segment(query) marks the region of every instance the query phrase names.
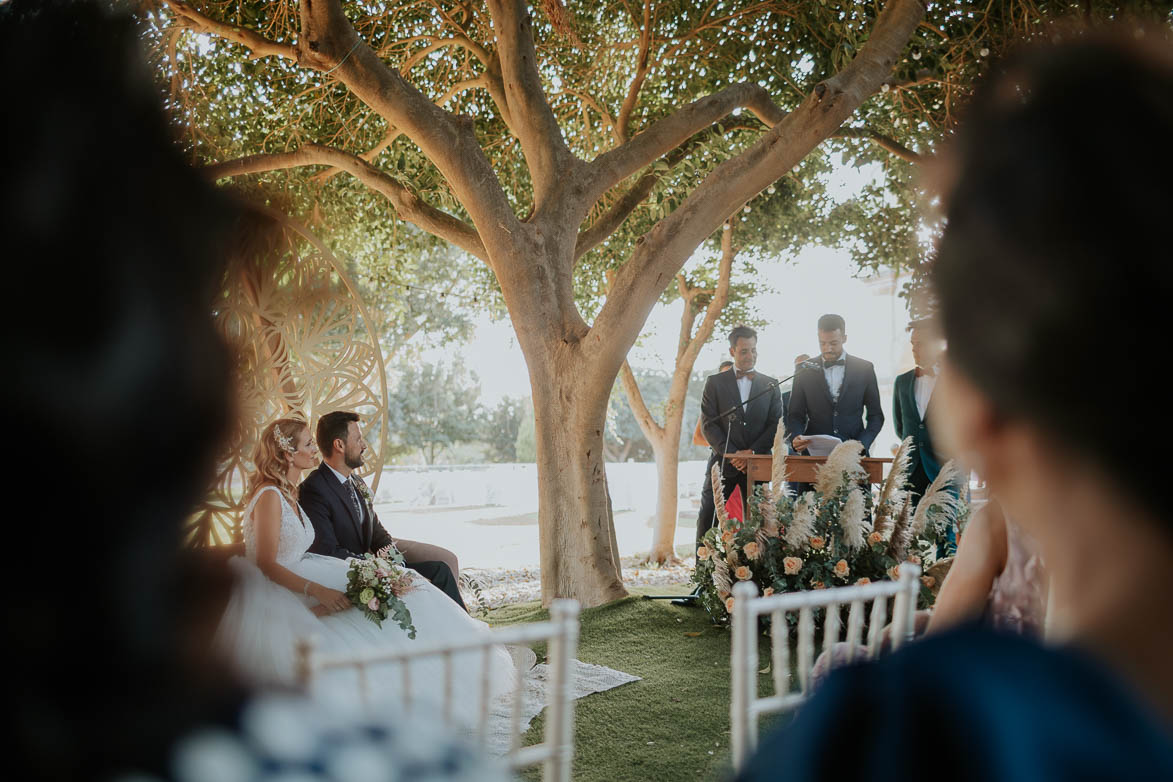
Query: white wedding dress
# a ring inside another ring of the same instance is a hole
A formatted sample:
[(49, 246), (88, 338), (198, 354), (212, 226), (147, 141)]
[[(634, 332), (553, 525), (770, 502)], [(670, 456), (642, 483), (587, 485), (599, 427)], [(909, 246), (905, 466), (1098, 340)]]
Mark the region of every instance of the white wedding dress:
[[(252, 512), (261, 493), (272, 490), (281, 497), (282, 515), (276, 562), (305, 579), (345, 592), (349, 561), (307, 553), (314, 540), (314, 528), (300, 507), (293, 508), (274, 486), (261, 489), (249, 503), (242, 523), (247, 556), (231, 559), (237, 582), (216, 636), (217, 646), (249, 681), (260, 686), (294, 686), (295, 643), (304, 638), (313, 638), (316, 650), (349, 654), (458, 641), (488, 633), (488, 625), (473, 618), (426, 579), (412, 570), (414, 586), (403, 598), (418, 634), (414, 641), (393, 619), (384, 620), (380, 627), (353, 608), (323, 617), (315, 616), (310, 609), (318, 601), (293, 592), (268, 579), (256, 565), (256, 543)], [(495, 699), (511, 691), (517, 678), (514, 662), (505, 647), (493, 647), (490, 653), (468, 652), (453, 656), (451, 689), (444, 687), (445, 665), (441, 657), (430, 657), (411, 662), (408, 685), (413, 703), (439, 705), (446, 692), (453, 698), (451, 713), (473, 719), (480, 713), (481, 671), (487, 667), (490, 697)], [(355, 670), (331, 669), (316, 677), (311, 696), (334, 701), (386, 705), (403, 702), (405, 676), (400, 664), (367, 666), (361, 681)]]

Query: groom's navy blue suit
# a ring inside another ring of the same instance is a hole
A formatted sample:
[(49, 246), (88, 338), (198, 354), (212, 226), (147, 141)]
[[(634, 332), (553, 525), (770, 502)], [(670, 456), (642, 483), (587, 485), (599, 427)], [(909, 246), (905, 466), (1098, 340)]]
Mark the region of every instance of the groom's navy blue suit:
[[(373, 553), (395, 542), (379, 521), (371, 506), (358, 494), (357, 509), (347, 484), (340, 481), (328, 465), (324, 462), (301, 483), (299, 490), (299, 503), (309, 517), (315, 529), (315, 540), (309, 552), (338, 558), (361, 557), (365, 553)], [(446, 563), (437, 561), (406, 562), (408, 567), (418, 572), (443, 591), (463, 608), (464, 604), (452, 571)], [(355, 475), (352, 480), (362, 480)]]

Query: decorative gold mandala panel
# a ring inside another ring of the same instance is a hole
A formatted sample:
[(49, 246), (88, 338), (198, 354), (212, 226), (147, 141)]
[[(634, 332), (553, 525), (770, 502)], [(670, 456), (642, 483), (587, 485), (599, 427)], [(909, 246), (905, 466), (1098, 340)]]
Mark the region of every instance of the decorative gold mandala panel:
[(222, 301), (215, 314), (219, 328), (237, 353), (237, 422), (225, 452), (221, 456), (212, 490), (188, 524), (188, 542), (195, 547), (240, 542), (247, 479), (259, 432), (275, 418), (300, 415), (312, 428), (320, 415), (339, 409), (360, 413), (368, 447), (368, 462), (360, 472), (376, 491), (383, 464), (383, 442), (387, 428), (387, 387), (383, 358), (376, 331), (341, 262), (304, 226), (273, 210), (258, 208), (227, 274)]

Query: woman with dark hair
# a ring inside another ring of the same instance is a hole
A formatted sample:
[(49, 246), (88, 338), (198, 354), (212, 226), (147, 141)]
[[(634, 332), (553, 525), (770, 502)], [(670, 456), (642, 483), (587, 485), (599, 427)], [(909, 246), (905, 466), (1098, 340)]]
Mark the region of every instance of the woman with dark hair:
[(12, 594), (5, 604), (8, 715), (16, 751), (4, 767), (15, 779), (106, 779), (128, 774), (182, 780), (246, 780), (281, 775), (309, 779), (505, 777), (443, 736), (420, 735), (416, 724), (356, 726), (350, 717), (332, 721), (299, 698), (258, 698), (239, 685), (212, 652), (212, 639), (227, 593), (226, 577), (181, 549), (183, 523), (205, 490), (232, 414), (230, 360), (210, 318), (237, 209), (187, 164), (173, 144), (156, 89), (138, 53), (138, 33), (130, 18), (109, 16), (95, 2), (16, 1), (0, 4), (0, 96), (9, 113), (0, 131), (0, 224), (8, 300), (39, 308), (41, 316), (20, 324), (12, 316), (0, 336), (13, 506), (5, 518), (9, 544), (3, 566)]
[[(1164, 333), (1173, 272), (1169, 257), (1169, 223), (1173, 210), (1173, 53), (1166, 30), (1137, 38), (1078, 33), (1062, 44), (1024, 49), (1007, 61), (980, 87), (951, 151), (944, 156), (947, 220), (934, 275), (950, 356), (936, 393), (944, 444), (985, 478), (1008, 515), (1037, 541), (1051, 577), (1053, 632), (1062, 645), (1047, 648), (1020, 636), (966, 627), (915, 643), (877, 664), (834, 672), (788, 730), (766, 742), (740, 779), (901, 778), (913, 769), (935, 769), (961, 779), (1034, 779), (1173, 778), (1173, 513), (1167, 503), (1168, 445), (1149, 420), (1158, 369), (1150, 339)], [(1101, 368), (1088, 363), (1138, 344), (1136, 355)], [(1088, 377), (1102, 387), (1089, 393)]]

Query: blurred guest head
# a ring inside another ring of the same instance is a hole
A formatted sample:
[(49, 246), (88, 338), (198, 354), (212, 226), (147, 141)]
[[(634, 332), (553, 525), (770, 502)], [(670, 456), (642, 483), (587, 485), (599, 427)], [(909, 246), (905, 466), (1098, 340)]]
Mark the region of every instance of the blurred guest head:
[[(1043, 482), (1028, 483), (1044, 465), (1053, 465), (1052, 478), (1069, 481), (1086, 469), (1097, 475), (1097, 483), (1161, 519), (1171, 535), (1168, 492), (1164, 488), (1168, 445), (1164, 428), (1143, 416), (1122, 418), (1118, 410), (1154, 408), (1162, 403), (1157, 384), (1164, 356), (1149, 343), (1134, 351), (1136, 335), (1166, 334), (1166, 315), (1173, 290), (1173, 264), (1168, 263), (1169, 220), (1173, 210), (1173, 57), (1159, 34), (1142, 37), (1083, 34), (1059, 45), (1024, 49), (1006, 61), (979, 89), (955, 142), (946, 176), (947, 221), (935, 267), (935, 280), (954, 378), (946, 378), (951, 410), (941, 419), (953, 441), (985, 474), (1012, 514), (1034, 517), (1055, 505)], [(1096, 95), (1096, 110), (1088, 111), (1088, 95)]]
[(230, 417), (230, 361), (211, 319), (225, 243), (235, 212), (184, 160), (172, 142), (158, 94), (139, 52), (136, 28), (129, 19), (109, 16), (93, 3), (17, 2), (0, 5), (0, 62), (5, 106), (20, 107), (20, 123), (6, 122), (0, 156), (5, 174), (0, 190), (0, 230), (7, 247), (5, 270), (7, 289), (43, 303), (37, 321), (8, 325), (0, 337), (7, 378), (3, 388), (14, 442), (38, 445), (46, 461), (22, 465), (19, 480), (31, 497), (34, 515), (8, 525), (7, 573), (20, 598), (6, 601), (14, 678), (9, 689), (18, 749), (39, 778), (102, 776), (132, 759), (138, 768), (158, 768), (169, 739), (230, 701), (219, 673), (208, 662), (205, 605), (212, 585), (194, 582), (180, 551), (184, 521), (205, 490)]
[(734, 362), (729, 360), (725, 360), (720, 363), (718, 372), (722, 372), (726, 371), (734, 366)]
[(794, 359), (793, 363), (796, 368), (799, 367), (806, 362), (811, 358), (809, 354), (802, 353), (797, 355)]

